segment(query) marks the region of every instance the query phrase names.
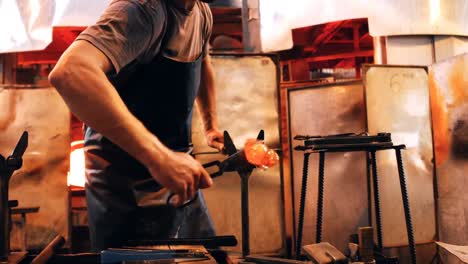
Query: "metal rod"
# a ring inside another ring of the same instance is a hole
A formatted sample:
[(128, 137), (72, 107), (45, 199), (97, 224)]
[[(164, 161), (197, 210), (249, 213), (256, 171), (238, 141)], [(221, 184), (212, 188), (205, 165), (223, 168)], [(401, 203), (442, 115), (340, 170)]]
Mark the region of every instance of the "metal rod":
[(302, 181), (301, 191), (300, 204), (299, 212), (298, 227), (298, 231), (295, 252), (296, 259), (300, 259), (300, 256), (302, 244), (303, 229), (305, 214), (305, 205), (307, 189), (307, 183), (308, 173), (309, 161), (310, 153), (305, 152), (307, 153), (304, 153), (303, 170)]
[(318, 188), (318, 192), (317, 211), (316, 232), (316, 243), (321, 243), (322, 233), (323, 211), (324, 189), (324, 176), (325, 156), (325, 152), (320, 152), (319, 157), (319, 169)]
[(241, 175), (241, 199), (242, 221), (242, 253), (243, 257), (244, 257), (250, 254), (250, 250), (249, 229), (249, 198), (248, 183), (249, 179), (248, 175)]
[(371, 226), (372, 226), (372, 189), (371, 184), (372, 186), (371, 173), (371, 161), (370, 157), (369, 152), (366, 152), (366, 182), (367, 190), (368, 218), (368, 225)]
[[(0, 170), (0, 222), (1, 220), (0, 229), (0, 261), (7, 261), (9, 254), (10, 250), (9, 243), (10, 228), (8, 200), (8, 192), (9, 172), (5, 170)], [(0, 166), (4, 166), (1, 163)]]
[(383, 246), (382, 227), (380, 204), (379, 193), (378, 178), (378, 174), (376, 158), (376, 152), (377, 151), (373, 150), (369, 153), (371, 153), (371, 158), (373, 177), (373, 183), (375, 214), (377, 230), (377, 234), (378, 246), (379, 250), (382, 250)]
[(411, 258), (411, 263), (416, 264), (417, 262), (415, 243), (412, 223), (410, 209), (409, 200), (403, 164), (401, 153), (401, 149), (397, 148), (395, 150), (398, 167), (398, 171), (399, 175), (402, 197), (404, 209), (406, 225), (410, 252)]

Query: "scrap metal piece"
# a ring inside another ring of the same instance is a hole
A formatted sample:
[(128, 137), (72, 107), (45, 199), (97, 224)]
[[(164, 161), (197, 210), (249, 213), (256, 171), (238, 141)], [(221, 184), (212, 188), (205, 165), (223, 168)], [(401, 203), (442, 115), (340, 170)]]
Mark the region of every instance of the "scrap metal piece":
[(359, 252), (360, 260), (364, 262), (368, 262), (373, 260), (374, 258), (374, 231), (373, 227), (361, 227), (358, 229), (359, 245)]
[(349, 258), (350, 256), (351, 261), (357, 260), (357, 256), (359, 248), (359, 245), (355, 243), (349, 243), (348, 245), (348, 249), (350, 253), (349, 256), (350, 254)]
[(316, 264), (327, 264), (331, 263), (340, 264), (344, 264), (349, 262), (345, 255), (329, 243), (325, 242), (320, 242), (322, 243), (307, 245), (302, 247), (304, 251), (312, 262)]

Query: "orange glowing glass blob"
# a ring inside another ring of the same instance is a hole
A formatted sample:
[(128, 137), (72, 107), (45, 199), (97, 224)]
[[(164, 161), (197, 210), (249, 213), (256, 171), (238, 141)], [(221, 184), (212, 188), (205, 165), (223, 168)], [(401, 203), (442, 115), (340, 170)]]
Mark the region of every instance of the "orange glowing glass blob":
[(250, 139), (246, 141), (244, 147), (244, 151), (247, 161), (252, 164), (259, 167), (266, 169), (275, 166), (279, 161), (279, 157), (275, 150), (269, 148), (265, 145), (263, 141), (259, 141), (255, 139)]

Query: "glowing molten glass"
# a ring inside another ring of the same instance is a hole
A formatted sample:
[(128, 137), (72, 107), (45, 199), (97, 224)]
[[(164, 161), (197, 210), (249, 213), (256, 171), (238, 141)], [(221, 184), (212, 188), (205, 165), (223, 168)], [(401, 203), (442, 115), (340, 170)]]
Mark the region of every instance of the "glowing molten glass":
[(277, 153), (272, 149), (270, 149), (261, 141), (251, 139), (246, 142), (244, 146), (244, 151), (247, 161), (252, 164), (259, 167), (266, 169), (271, 167), (275, 165), (279, 162), (279, 157)]

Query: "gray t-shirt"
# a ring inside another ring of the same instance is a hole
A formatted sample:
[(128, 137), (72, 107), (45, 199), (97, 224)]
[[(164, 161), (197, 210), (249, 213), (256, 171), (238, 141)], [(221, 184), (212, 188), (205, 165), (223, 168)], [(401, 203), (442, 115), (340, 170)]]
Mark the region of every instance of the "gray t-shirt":
[(89, 27), (78, 36), (77, 40), (86, 40), (104, 53), (110, 59), (116, 75), (130, 63), (148, 63), (159, 54), (170, 59), (182, 62), (191, 62), (207, 53), (212, 29), (213, 19), (208, 4), (198, 1), (190, 12), (175, 6), (172, 0), (113, 0), (101, 16), (97, 23)]

